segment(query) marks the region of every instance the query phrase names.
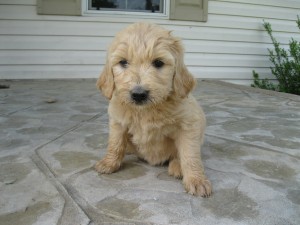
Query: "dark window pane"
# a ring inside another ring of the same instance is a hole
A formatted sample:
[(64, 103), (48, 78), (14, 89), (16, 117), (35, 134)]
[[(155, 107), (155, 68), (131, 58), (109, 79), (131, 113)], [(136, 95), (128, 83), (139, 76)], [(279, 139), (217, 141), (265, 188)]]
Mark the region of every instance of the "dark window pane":
[(139, 11), (158, 12), (162, 12), (162, 10), (163, 6), (161, 4), (162, 0), (91, 0), (91, 6), (93, 9), (102, 10), (109, 10), (132, 11)]

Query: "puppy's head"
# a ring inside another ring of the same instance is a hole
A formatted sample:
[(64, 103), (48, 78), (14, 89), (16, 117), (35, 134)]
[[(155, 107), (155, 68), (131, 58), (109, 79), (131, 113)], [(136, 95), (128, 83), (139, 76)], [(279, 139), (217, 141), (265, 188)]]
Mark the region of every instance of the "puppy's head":
[(171, 96), (183, 98), (187, 96), (195, 84), (195, 80), (188, 71), (183, 60), (183, 48), (180, 39), (173, 37), (170, 32), (156, 25), (144, 23), (135, 23), (117, 34), (109, 49), (105, 66), (97, 82), (97, 85), (105, 96), (110, 100), (113, 95), (121, 100), (124, 104), (141, 105), (148, 105), (161, 103)]

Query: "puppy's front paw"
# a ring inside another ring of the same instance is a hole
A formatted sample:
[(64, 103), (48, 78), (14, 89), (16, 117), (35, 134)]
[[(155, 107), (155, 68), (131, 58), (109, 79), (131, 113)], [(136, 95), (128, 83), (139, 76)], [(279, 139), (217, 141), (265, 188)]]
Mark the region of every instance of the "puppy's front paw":
[(203, 197), (208, 197), (211, 195), (212, 191), (212, 186), (209, 180), (195, 177), (191, 177), (191, 178), (184, 179), (183, 183), (186, 190), (189, 194), (195, 195)]
[(97, 172), (100, 173), (105, 174), (109, 174), (114, 172), (118, 170), (119, 169), (121, 164), (119, 163), (115, 163), (117, 162), (109, 160), (105, 158), (101, 160), (96, 163), (94, 167)]

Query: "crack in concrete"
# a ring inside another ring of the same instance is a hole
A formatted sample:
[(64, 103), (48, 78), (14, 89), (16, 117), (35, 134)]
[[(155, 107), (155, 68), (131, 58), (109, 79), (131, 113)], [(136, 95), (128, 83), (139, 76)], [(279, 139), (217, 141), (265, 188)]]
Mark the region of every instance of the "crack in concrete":
[(205, 133), (206, 136), (218, 138), (227, 141), (231, 141), (240, 144), (246, 145), (252, 147), (259, 148), (259, 149), (275, 153), (278, 153), (289, 156), (290, 157), (295, 158), (299, 160), (300, 160), (300, 157), (296, 155), (292, 155), (292, 154), (276, 150), (275, 148), (273, 149), (271, 149), (267, 147), (259, 145), (252, 144), (248, 142), (239, 140), (236, 140), (231, 138), (218, 135), (212, 134), (208, 132)]
[(86, 213), (73, 199), (69, 194), (65, 187), (56, 177), (45, 162), (44, 161), (38, 154), (33, 154), (30, 158), (44, 175), (46, 176), (51, 183), (54, 186), (64, 199), (65, 201), (64, 206), (60, 219), (60, 224), (63, 225), (61, 219), (65, 210), (67, 204), (69, 204), (75, 206), (76, 210), (82, 211), (82, 212), (87, 219), (89, 221), (85, 221), (86, 223), (84, 224), (88, 224), (90, 222), (90, 218), (88, 217)]
[[(91, 219), (93, 223), (98, 224), (105, 224), (103, 220), (108, 219), (112, 220), (113, 221), (107, 223), (116, 224), (122, 224), (126, 223), (126, 224), (130, 223), (137, 224), (154, 225), (154, 223), (146, 222), (141, 221), (132, 219), (126, 219), (114, 214), (107, 211), (104, 211), (98, 208), (91, 205), (83, 198), (81, 196), (75, 188), (70, 185), (65, 185), (65, 187), (70, 195), (71, 196), (72, 196), (74, 201), (82, 208), (84, 208), (84, 209), (86, 213)], [(117, 193), (111, 196), (109, 196), (105, 198), (100, 201), (101, 202), (107, 199), (109, 199), (116, 196), (122, 191), (126, 190), (127, 189), (124, 189), (117, 191)], [(74, 176), (73, 179), (75, 179)]]
[(86, 224), (90, 224), (91, 220), (86, 211), (82, 206), (75, 201), (69, 193), (64, 184), (58, 180), (58, 179), (55, 175), (54, 171), (51, 168), (43, 159), (40, 155), (39, 152), (40, 149), (64, 136), (73, 131), (84, 125), (87, 122), (93, 121), (100, 117), (101, 113), (99, 113), (95, 115), (86, 120), (82, 121), (74, 126), (66, 130), (56, 137), (51, 139), (51, 140), (39, 146), (34, 150), (34, 154), (31, 157), (32, 160), (39, 169), (49, 180), (55, 187), (65, 200), (64, 206), (61, 217), (60, 218), (60, 224), (63, 224), (61, 220), (66, 210), (66, 205), (71, 204), (71, 205), (75, 205), (77, 210), (81, 210), (82, 212), (88, 220)]
[(69, 133), (75, 130), (84, 125), (85, 122), (88, 122), (93, 121), (100, 117), (100, 115), (103, 113), (97, 113), (97, 114), (93, 116), (88, 119), (81, 121), (77, 124), (71, 127), (64, 131), (59, 135), (54, 138), (53, 138), (49, 141), (43, 144), (42, 144), (35, 149), (34, 151), (38, 154), (38, 151), (44, 147), (45, 146), (53, 142)]
[(300, 100), (299, 96), (287, 93), (273, 91), (257, 88), (250, 87), (243, 85), (235, 84), (227, 82), (216, 80), (202, 80), (202, 82), (205, 82), (213, 84), (220, 86), (232, 88), (237, 89), (241, 91), (249, 91), (250, 93), (265, 94), (263, 95), (274, 96), (279, 98), (288, 99), (292, 101), (299, 102), (300, 102)]

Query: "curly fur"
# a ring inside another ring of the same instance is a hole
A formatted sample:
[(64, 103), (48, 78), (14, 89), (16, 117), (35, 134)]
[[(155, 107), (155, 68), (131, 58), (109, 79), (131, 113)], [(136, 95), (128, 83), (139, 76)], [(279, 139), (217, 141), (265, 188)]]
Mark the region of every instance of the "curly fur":
[[(204, 113), (190, 92), (197, 83), (184, 64), (183, 55), (184, 50), (180, 39), (173, 36), (170, 31), (156, 25), (144, 23), (135, 23), (117, 34), (107, 53), (107, 58), (105, 66), (96, 84), (103, 94), (110, 100), (109, 107), (110, 132), (107, 153), (103, 159), (96, 163), (95, 168), (99, 173), (111, 173), (117, 171), (120, 167), (124, 156), (127, 151), (133, 152), (139, 157), (145, 160), (152, 165), (159, 165), (169, 160), (168, 172), (172, 176), (183, 179), (184, 186), (188, 193), (205, 197), (210, 196), (212, 191), (211, 184), (205, 175), (201, 159), (200, 148), (203, 140), (206, 121)], [(132, 98), (132, 92), (137, 85), (148, 92), (146, 101), (142, 104), (136, 104)], [(158, 68), (153, 65), (155, 60), (163, 61), (163, 66)], [(122, 65), (122, 60), (126, 61), (127, 65)]]

